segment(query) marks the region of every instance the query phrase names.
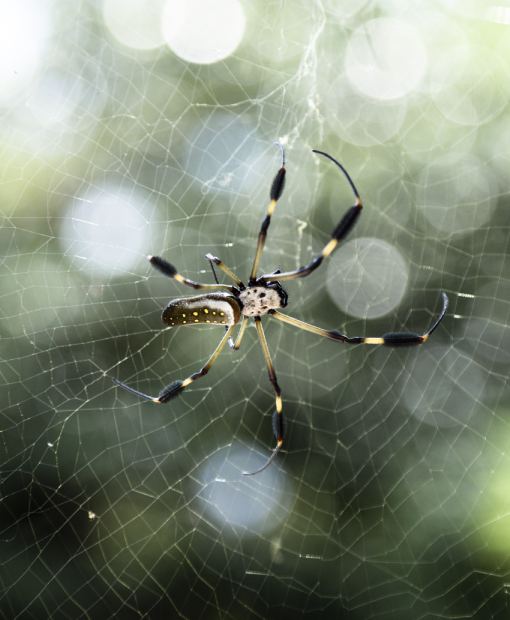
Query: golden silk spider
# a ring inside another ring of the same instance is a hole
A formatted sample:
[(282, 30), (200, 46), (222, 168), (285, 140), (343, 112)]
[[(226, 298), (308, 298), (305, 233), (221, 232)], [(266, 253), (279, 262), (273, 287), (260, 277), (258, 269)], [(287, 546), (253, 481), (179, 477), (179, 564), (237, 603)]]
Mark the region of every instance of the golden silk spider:
[[(276, 445), (263, 467), (251, 472), (243, 472), (243, 475), (253, 475), (261, 472), (269, 466), (283, 445), (284, 437), (283, 409), (281, 392), (261, 321), (262, 316), (267, 315), (282, 322), (326, 338), (348, 344), (384, 345), (394, 347), (419, 345), (425, 343), (438, 326), (446, 314), (448, 303), (448, 296), (443, 291), (441, 313), (428, 331), (421, 335), (413, 332), (389, 332), (380, 337), (348, 336), (336, 330), (329, 330), (318, 327), (282, 313), (279, 309), (287, 306), (288, 296), (281, 283), (310, 275), (332, 254), (339, 242), (345, 238), (352, 229), (361, 213), (362, 205), (359, 193), (352, 179), (342, 164), (329, 154), (314, 148), (313, 152), (323, 156), (335, 164), (344, 175), (354, 194), (354, 205), (348, 209), (332, 232), (331, 237), (320, 253), (307, 264), (295, 270), (257, 275), (259, 265), (272, 215), (284, 189), (286, 173), (284, 147), (280, 145), (282, 155), (282, 164), (273, 181), (270, 190), (270, 201), (260, 229), (253, 263), (247, 286), (221, 259), (209, 254), (205, 255), (211, 265), (216, 283), (212, 284), (199, 283), (182, 276), (174, 266), (161, 257), (149, 255), (150, 264), (164, 275), (194, 289), (210, 291), (194, 296), (177, 298), (169, 301), (162, 314), (162, 321), (169, 326), (205, 324), (226, 326), (225, 334), (210, 357), (202, 368), (185, 379), (174, 381), (154, 397), (137, 390), (113, 378), (115, 383), (133, 394), (159, 404), (167, 402), (182, 392), (198, 379), (206, 375), (228, 342), (235, 351), (239, 348), (249, 320), (254, 320), (266, 365), (275, 396), (275, 409), (272, 419)], [(232, 285), (222, 284), (217, 281), (214, 264), (234, 283)], [(234, 328), (240, 322), (240, 326), (235, 343), (231, 338)]]

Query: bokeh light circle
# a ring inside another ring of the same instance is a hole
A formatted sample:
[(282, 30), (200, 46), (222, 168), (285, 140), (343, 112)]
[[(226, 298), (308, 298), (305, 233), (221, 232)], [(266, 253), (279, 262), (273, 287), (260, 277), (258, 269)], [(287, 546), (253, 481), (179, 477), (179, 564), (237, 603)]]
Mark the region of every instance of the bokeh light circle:
[(382, 240), (374, 238), (357, 238), (340, 247), (330, 259), (327, 274), (327, 290), (332, 299), (345, 313), (362, 318), (374, 318), (386, 315), (399, 305), (406, 291), (408, 280), (408, 270), (405, 260), (395, 247)]
[(200, 477), (204, 485), (200, 494), (205, 510), (211, 518), (218, 523), (236, 528), (246, 529), (259, 533), (271, 531), (288, 515), (287, 497), (289, 492), (287, 478), (276, 463), (258, 475), (251, 477), (243, 477), (239, 469), (240, 464), (250, 470), (255, 470), (268, 456), (255, 453), (258, 458), (253, 458), (254, 453), (236, 442), (227, 452), (218, 452), (205, 461), (200, 469)]
[(333, 132), (349, 143), (360, 146), (372, 146), (384, 143), (396, 136), (403, 124), (406, 114), (406, 100), (402, 99), (383, 101), (371, 98), (353, 89), (343, 74), (340, 78), (333, 78), (328, 84), (327, 93), (324, 99), (328, 110), (327, 121)]
[(148, 2), (144, 0), (105, 0), (103, 7), (103, 18), (112, 35), (121, 43), (128, 47), (141, 50), (149, 50), (154, 49), (164, 44), (164, 40), (161, 30), (161, 15), (165, 0), (152, 0)]
[(245, 15), (239, 0), (188, 0), (184, 2), (176, 2), (172, 0), (168, 0), (163, 13), (162, 30), (165, 41), (175, 54), (186, 61), (199, 64), (209, 64), (217, 62), (231, 55), (237, 48), (243, 37), (245, 29)]
[(46, 0), (20, 0), (16, 2), (10, 2), (6, 0), (0, 0), (0, 103), (7, 101), (14, 96), (30, 83), (44, 56), (44, 50), (51, 31), (51, 14), (49, 4)]
[(74, 199), (70, 205), (62, 223), (60, 234), (61, 243), (66, 256), (91, 274), (112, 276), (122, 274), (136, 266), (143, 255), (147, 254), (150, 241), (150, 224), (144, 214), (147, 209), (146, 198), (134, 191), (129, 192), (112, 184), (97, 188), (93, 188)]
[(416, 89), (422, 80), (427, 66), (427, 55), (418, 30), (411, 24), (403, 20), (391, 18), (375, 18), (355, 30), (350, 39), (346, 50), (345, 65), (347, 76), (354, 87), (363, 93), (375, 99), (390, 100), (406, 96)]

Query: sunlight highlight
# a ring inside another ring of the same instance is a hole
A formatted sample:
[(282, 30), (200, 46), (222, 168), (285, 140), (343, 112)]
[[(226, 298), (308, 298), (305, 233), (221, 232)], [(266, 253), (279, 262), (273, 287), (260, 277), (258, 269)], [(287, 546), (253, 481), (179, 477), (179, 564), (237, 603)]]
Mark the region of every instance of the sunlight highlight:
[(164, 40), (160, 28), (161, 16), (164, 0), (152, 0), (148, 3), (144, 0), (105, 0), (103, 7), (103, 19), (111, 33), (119, 42), (128, 47), (140, 50), (152, 50), (164, 44)]
[(18, 2), (10, 2), (6, 0), (0, 0), (0, 102), (7, 101), (28, 85), (36, 72), (42, 59), (45, 46), (50, 33), (50, 12), (46, 1), (22, 0)]
[(65, 254), (83, 269), (94, 274), (112, 277), (133, 269), (140, 262), (142, 254), (146, 254), (150, 238), (150, 226), (143, 214), (146, 204), (145, 198), (134, 192), (128, 192), (112, 184), (91, 190), (74, 199), (63, 222), (60, 235)]
[(345, 67), (349, 80), (361, 92), (376, 99), (388, 100), (403, 97), (416, 90), (423, 78), (427, 65), (427, 54), (419, 33), (411, 24), (399, 19), (387, 18), (378, 18), (368, 22), (356, 30), (351, 37), (346, 50)]
[(187, 2), (176, 2), (169, 0), (163, 13), (162, 30), (166, 42), (175, 54), (184, 60), (199, 64), (209, 64), (217, 62), (231, 55), (236, 49), (242, 40), (245, 29), (245, 16), (239, 0), (187, 0)]

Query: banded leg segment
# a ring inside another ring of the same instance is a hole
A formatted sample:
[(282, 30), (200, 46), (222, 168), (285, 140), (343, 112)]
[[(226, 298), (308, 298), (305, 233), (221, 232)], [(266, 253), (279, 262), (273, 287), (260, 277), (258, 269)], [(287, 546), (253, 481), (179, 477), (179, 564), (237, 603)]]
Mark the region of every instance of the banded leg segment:
[(258, 238), (254, 260), (250, 275), (250, 282), (256, 278), (258, 268), (265, 244), (267, 233), (271, 220), (273, 214), (277, 204), (284, 190), (286, 170), (285, 165), (285, 153), (283, 145), (279, 144), (282, 152), (282, 165), (275, 177), (272, 183), (270, 191), (270, 202), (267, 208), (266, 215), (262, 223)]
[(133, 388), (113, 377), (113, 382), (129, 392), (147, 400), (160, 404), (165, 403), (172, 399), (198, 379), (206, 375), (222, 351), (231, 335), (235, 325), (231, 325), (226, 331), (223, 337), (210, 357), (202, 368), (185, 379), (175, 381), (163, 389), (156, 398)]
[[(324, 259), (330, 256), (336, 248), (339, 242), (343, 240), (349, 233), (352, 229), (361, 213), (362, 207), (362, 202), (358, 191), (349, 174), (342, 164), (330, 155), (322, 151), (313, 149), (313, 152), (322, 155), (331, 161), (341, 170), (348, 182), (355, 196), (355, 203), (344, 215), (331, 234), (331, 239), (324, 247), (320, 254), (315, 257), (307, 264), (296, 270), (280, 273), (278, 276), (278, 281), (285, 281), (300, 278), (307, 276), (320, 266)], [(264, 274), (261, 279), (266, 280), (270, 280), (270, 274)]]
[(415, 346), (425, 343), (437, 328), (445, 316), (448, 306), (448, 296), (442, 291), (443, 306), (440, 314), (436, 320), (425, 334), (421, 335), (413, 332), (390, 332), (385, 334), (381, 337), (362, 337), (358, 336), (350, 337), (336, 330), (328, 330), (318, 327), (282, 313), (275, 310), (269, 312), (270, 315), (280, 321), (326, 338), (351, 344), (384, 345), (392, 347), (409, 346)]
[(267, 366), (269, 379), (273, 387), (275, 395), (275, 403), (276, 407), (273, 416), (273, 431), (275, 435), (276, 445), (270, 456), (262, 467), (252, 472), (243, 472), (243, 475), (252, 475), (260, 473), (270, 465), (283, 445), (284, 433), (283, 407), (281, 395), (281, 390), (277, 380), (276, 373), (271, 358), (260, 317), (255, 317), (255, 323), (264, 357)]
[(162, 258), (157, 256), (149, 256), (148, 259), (153, 267), (159, 271), (164, 275), (175, 280), (180, 283), (196, 289), (219, 290), (228, 290), (232, 292), (235, 290), (232, 286), (223, 284), (213, 284), (199, 283), (182, 276), (173, 265)]
[[(240, 279), (229, 267), (225, 265), (223, 261), (217, 257), (209, 253), (205, 255), (207, 259), (211, 264), (211, 266), (216, 265), (220, 269), (241, 289), (245, 288), (243, 283)], [(214, 274), (214, 267), (213, 272)]]
[(237, 337), (235, 343), (231, 338), (229, 341), (229, 345), (231, 349), (235, 350), (239, 349), (246, 329), (249, 321), (248, 317), (244, 316), (239, 329)]

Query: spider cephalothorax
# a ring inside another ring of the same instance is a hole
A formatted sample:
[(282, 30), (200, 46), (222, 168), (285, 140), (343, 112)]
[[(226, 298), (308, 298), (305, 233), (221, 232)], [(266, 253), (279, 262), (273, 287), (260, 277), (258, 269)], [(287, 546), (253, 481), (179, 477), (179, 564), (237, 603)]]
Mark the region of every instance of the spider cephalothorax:
[[(284, 149), (280, 144), (282, 153), (282, 164), (273, 181), (270, 191), (270, 202), (259, 232), (258, 241), (250, 277), (246, 286), (235, 273), (218, 258), (210, 254), (205, 255), (212, 267), (216, 283), (212, 284), (199, 283), (182, 276), (175, 267), (164, 259), (156, 256), (149, 256), (150, 263), (163, 274), (187, 286), (209, 292), (190, 297), (184, 297), (171, 300), (164, 309), (162, 316), (163, 322), (170, 326), (204, 324), (225, 326), (226, 331), (215, 350), (202, 368), (185, 379), (175, 381), (163, 389), (157, 397), (150, 396), (115, 379), (115, 383), (132, 393), (156, 403), (164, 403), (176, 396), (198, 379), (207, 373), (228, 342), (233, 350), (239, 348), (249, 320), (254, 320), (262, 350), (275, 396), (275, 410), (273, 414), (273, 427), (276, 443), (271, 455), (261, 467), (253, 472), (242, 472), (246, 475), (258, 473), (270, 464), (282, 446), (284, 438), (283, 407), (280, 388), (270, 355), (262, 324), (261, 317), (267, 315), (298, 328), (335, 341), (350, 344), (383, 345), (394, 347), (419, 345), (425, 343), (445, 316), (448, 305), (447, 295), (442, 292), (442, 309), (439, 316), (426, 333), (420, 334), (409, 332), (391, 332), (378, 337), (348, 336), (336, 330), (328, 330), (309, 324), (278, 311), (287, 305), (287, 294), (280, 282), (303, 278), (315, 271), (352, 229), (362, 211), (362, 202), (356, 186), (342, 164), (325, 152), (313, 150), (334, 163), (345, 176), (355, 196), (355, 203), (346, 212), (332, 232), (331, 237), (320, 253), (308, 263), (297, 269), (285, 272), (278, 271), (258, 276), (258, 269), (272, 215), (284, 189), (286, 173)], [(217, 281), (214, 264), (234, 283), (232, 285), (222, 284)], [(235, 325), (241, 323), (235, 342), (231, 338)]]
[(249, 317), (263, 316), (272, 311), (286, 306), (288, 297), (286, 292), (278, 281), (268, 283), (255, 281), (239, 292), (238, 298), (241, 303), (242, 307), (241, 311), (244, 316)]

